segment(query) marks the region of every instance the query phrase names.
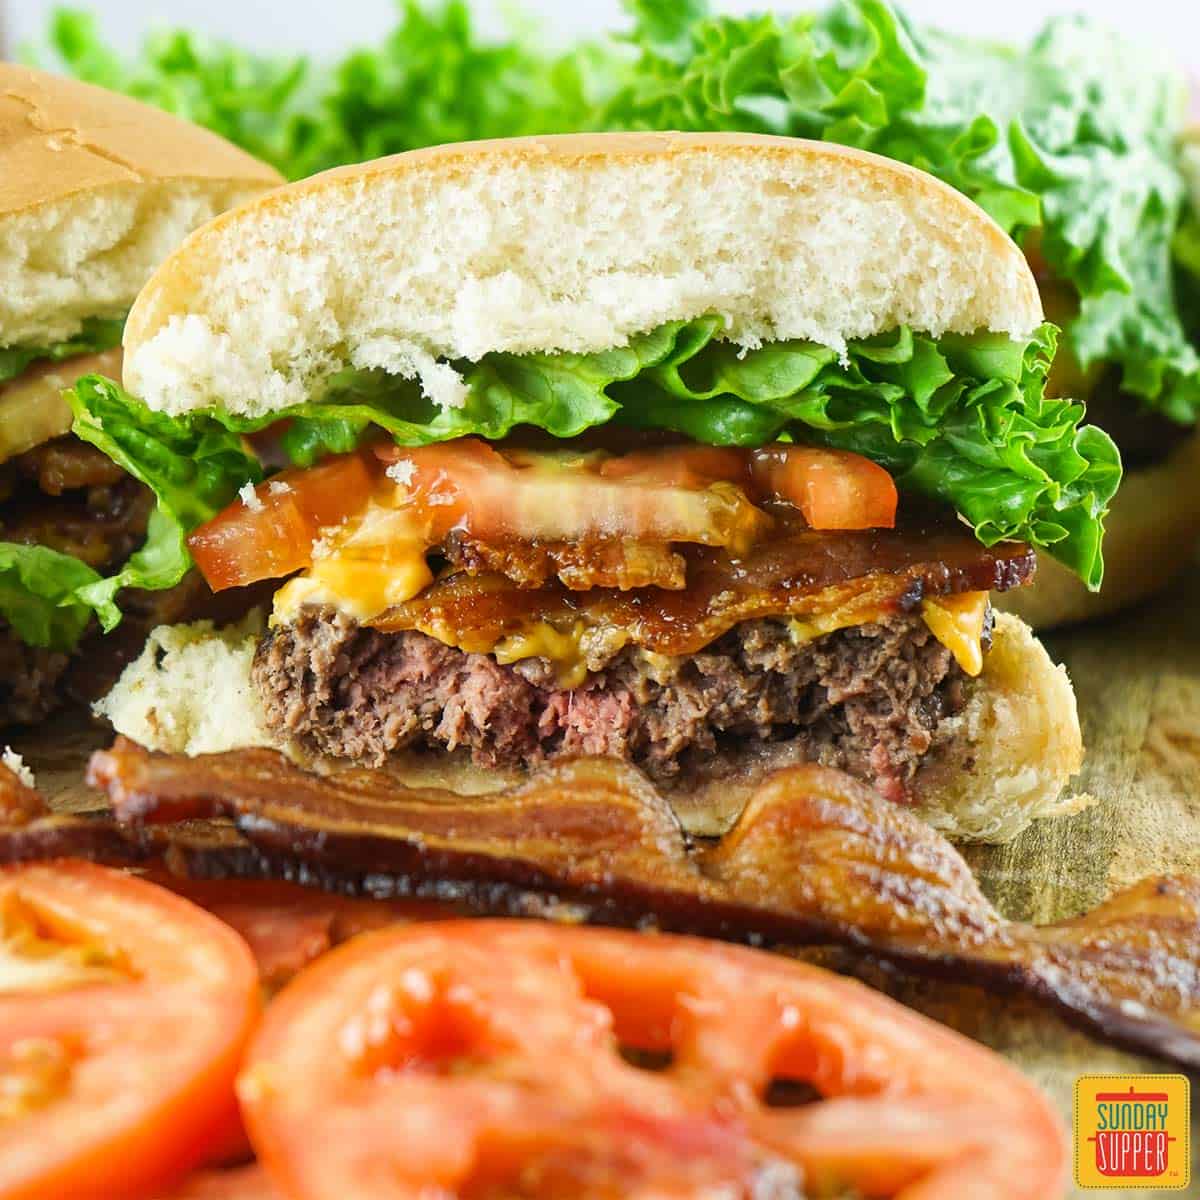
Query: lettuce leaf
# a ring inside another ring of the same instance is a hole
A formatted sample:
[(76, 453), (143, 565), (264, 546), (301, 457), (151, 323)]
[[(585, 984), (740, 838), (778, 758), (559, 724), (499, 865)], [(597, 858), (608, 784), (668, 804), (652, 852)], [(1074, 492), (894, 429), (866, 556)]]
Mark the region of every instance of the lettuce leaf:
[(240, 437), (206, 414), (172, 417), (153, 412), (104, 376), (84, 376), (66, 395), (74, 414), (73, 433), (97, 447), (118, 465), (154, 491), (158, 504), (150, 519), (146, 542), (114, 576), (83, 583), (75, 592), (80, 600), (95, 610), (106, 633), (122, 619), (115, 594), (127, 587), (159, 591), (176, 585), (193, 563), (186, 547), (186, 534), (229, 504), (243, 484), (261, 479), (259, 461), (245, 448)]
[(1184, 115), (1185, 87), (1180, 72), (1111, 31), (1080, 18), (1055, 19), (1028, 46), (1012, 47), (954, 37), (909, 22), (885, 0), (843, 0), (803, 16), (712, 17), (707, 0), (624, 0), (634, 27), (624, 36), (552, 50), (542, 47), (531, 23), (516, 24), (505, 38), (488, 40), (474, 26), (466, 0), (402, 0), (396, 24), (387, 35), (331, 64), (258, 55), (178, 29), (150, 35), (132, 62), (106, 45), (93, 18), (77, 10), (60, 10), (52, 21), (47, 59), (90, 81), (135, 95), (214, 129), (296, 178), (333, 165), (453, 140), (587, 129), (661, 128), (755, 130), (824, 139), (862, 147), (926, 169), (975, 199), (1069, 285), (1078, 302), (1065, 327), (1072, 351), (1082, 365), (1111, 364), (1126, 391), (1183, 424), (1200, 413), (1200, 358), (1180, 319), (1171, 261), (1171, 246), (1180, 218), (1182, 186), (1174, 145)]
[(32, 363), (43, 360), (57, 362), (84, 354), (96, 353), (120, 346), (125, 318), (90, 318), (84, 321), (80, 331), (70, 339), (48, 346), (12, 346), (0, 348), (0, 384), (18, 376)]
[(43, 546), (0, 542), (0, 616), (24, 643), (42, 648), (68, 653), (78, 643), (92, 615), (92, 608), (76, 594), (79, 590), (99, 580), (98, 574), (79, 559)]
[(1180, 320), (1174, 288), (1170, 246), (1180, 219), (1182, 183), (1173, 145), (1185, 114), (1186, 84), (1175, 67), (1130, 45), (1126, 38), (1080, 18), (1054, 19), (1028, 47), (1015, 48), (971, 41), (914, 26), (883, 0), (845, 0), (814, 16), (697, 17), (697, 0), (682, 9), (658, 0), (628, 0), (637, 22), (631, 39), (642, 53), (626, 84), (610, 103), (600, 122), (611, 127), (755, 130), (830, 140), (871, 150), (928, 170), (973, 198), (1015, 236), (1036, 248), (1054, 276), (1071, 284), (1080, 303), (1065, 331), (1081, 364), (1110, 363), (1120, 370), (1123, 388), (1179, 422), (1192, 423), (1200, 410), (1200, 360)]
[[(401, 445), (420, 445), (472, 434), (495, 440), (524, 424), (566, 439), (608, 422), (676, 431), (702, 443), (752, 445), (782, 438), (855, 451), (886, 466), (902, 490), (935, 499), (966, 518), (983, 544), (1018, 538), (1046, 550), (1095, 588), (1103, 576), (1101, 542), (1104, 513), (1120, 479), (1120, 457), (1106, 433), (1081, 425), (1082, 405), (1043, 396), (1057, 331), (1045, 325), (1025, 343), (1000, 335), (927, 337), (908, 330), (849, 344), (845, 360), (829, 348), (798, 341), (774, 343), (747, 352), (720, 340), (720, 317), (664, 325), (621, 348), (594, 354), (489, 354), (476, 363), (455, 363), (467, 388), (462, 406), (442, 409), (424, 398), (417, 383), (371, 371), (345, 371), (334, 377), (321, 399), (251, 422), (215, 410), (178, 419), (150, 413), (110, 382), (89, 377), (78, 384), (76, 431), (125, 465), (132, 457), (123, 447), (137, 440), (133, 472), (155, 489), (176, 533), (164, 577), (177, 581), (187, 561), (182, 535), (231, 499), (242, 483), (258, 478), (258, 464), (236, 446), (236, 436), (285, 417), (290, 421), (283, 443), (294, 462), (305, 466), (327, 453), (352, 449), (371, 426), (381, 427)], [(194, 476), (207, 465), (214, 473), (208, 486)], [(85, 593), (93, 602), (101, 597), (98, 586)]]
[(388, 33), (335, 62), (314, 64), (304, 57), (259, 54), (182, 29), (164, 29), (148, 35), (132, 59), (107, 44), (94, 17), (83, 9), (63, 8), (53, 13), (47, 45), (26, 53), (30, 61), (149, 102), (211, 129), (272, 164), (290, 178), (301, 178), (323, 169), (427, 145), (480, 138), (569, 131), (586, 127), (598, 106), (616, 89), (626, 54), (611, 44), (579, 44), (555, 51), (541, 47), (532, 21), (516, 21), (507, 38), (487, 39), (478, 32), (466, 0), (400, 0), (396, 22)]

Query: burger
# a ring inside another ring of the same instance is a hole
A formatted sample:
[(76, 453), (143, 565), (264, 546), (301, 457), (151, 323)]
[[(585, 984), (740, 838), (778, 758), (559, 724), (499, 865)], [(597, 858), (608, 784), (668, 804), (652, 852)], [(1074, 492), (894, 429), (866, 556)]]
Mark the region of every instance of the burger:
[[(442, 146), (330, 172), (251, 201), (192, 234), (145, 286), (125, 323), (123, 384), (89, 375), (70, 393), (78, 430), (128, 460), (159, 497), (158, 513), (213, 589), (274, 581), (270, 614), (261, 626), (161, 628), (99, 707), (119, 731), (155, 748), (194, 754), (273, 745), (319, 771), (369, 768), (465, 791), (488, 791), (561, 756), (604, 755), (635, 764), (697, 834), (719, 833), (735, 818), (749, 781), (784, 763), (813, 760), (844, 768), (960, 839), (1008, 839), (1033, 819), (1077, 806), (1064, 787), (1081, 762), (1080, 734), (1070, 682), (1020, 620), (994, 611), (989, 598), (1032, 581), (1039, 555), (1099, 586), (1103, 519), (1121, 471), (1111, 438), (1081, 421), (1081, 405), (1044, 395), (1056, 343), (1025, 256), (988, 216), (959, 192), (900, 163), (827, 143), (750, 135), (607, 134)], [(202, 522), (189, 506), (196, 490), (232, 500)]]
[[(14, 65), (0, 63), (0, 724), (35, 722), (56, 707), (68, 691), (86, 693), (101, 672), (97, 657), (108, 653), (94, 635), (118, 622), (117, 594), (125, 587), (161, 588), (175, 582), (155, 573), (154, 496), (116, 462), (72, 434), (72, 411), (60, 393), (80, 377), (97, 371), (120, 375), (122, 323), (136, 294), (161, 259), (190, 231), (230, 206), (282, 181), (275, 172), (208, 132), (103, 90)], [(155, 612), (174, 612), (164, 592), (156, 597)]]

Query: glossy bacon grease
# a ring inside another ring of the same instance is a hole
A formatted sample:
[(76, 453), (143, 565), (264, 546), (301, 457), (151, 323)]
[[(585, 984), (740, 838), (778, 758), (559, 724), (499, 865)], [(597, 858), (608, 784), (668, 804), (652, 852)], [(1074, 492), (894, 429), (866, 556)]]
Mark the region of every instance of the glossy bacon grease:
[(737, 555), (763, 539), (773, 527), (771, 517), (758, 505), (779, 502), (797, 510), (809, 528), (831, 530), (890, 528), (895, 522), (897, 491), (889, 473), (865, 458), (846, 452), (780, 444), (752, 451), (695, 446), (665, 447), (613, 456), (599, 451), (499, 449), (475, 437), (408, 449), (386, 444), (331, 458), (311, 468), (285, 470), (235, 502), (190, 535), (188, 545), (209, 586), (220, 589), (291, 574), (312, 564), (315, 545), (324, 538), (334, 540), (372, 505), (407, 516), (405, 533), (434, 549), (455, 531), (484, 542), (512, 540), (531, 542), (628, 540), (648, 546), (682, 543), (722, 547)]
[(422, 1200), (431, 1196), (495, 1200), (518, 1196), (586, 1200), (814, 1195), (841, 1188), (911, 1200), (1042, 1200), (1062, 1194), (1067, 1161), (1064, 1132), (1045, 1096), (999, 1057), (854, 982), (761, 952), (681, 938), (550, 926), (532, 922), (467, 921), (412, 926), (365, 935), (330, 953), (295, 979), (270, 1006), (239, 1079), (238, 1091), (254, 1146), (280, 1192), (292, 1200)]
[[(548, 768), (524, 785), (479, 798), (404, 785), (382, 772), (349, 769), (318, 776), (267, 750), (192, 757), (153, 754), (123, 739), (91, 760), (90, 780), (105, 789), (138, 855), (147, 832), (162, 841), (176, 869), (201, 874), (271, 874), (394, 896), (448, 896), (478, 912), (526, 914), (543, 910), (570, 920), (639, 926), (651, 920), (660, 928), (779, 945), (844, 945), (914, 973), (973, 982), (1001, 995), (1018, 992), (1110, 1043), (1200, 1071), (1200, 879), (1183, 876), (1148, 878), (1078, 918), (1038, 927), (1006, 920), (990, 905), (958, 851), (922, 820), (842, 773), (813, 766), (777, 772), (750, 795), (736, 825), (720, 840), (695, 842), (685, 837), (670, 804), (638, 771), (610, 760), (580, 760)], [(46, 845), (44, 838), (73, 838), (75, 829), (49, 828), (39, 839), (38, 823), (0, 836), (0, 855)], [(197, 822), (215, 816), (232, 818), (241, 836), (223, 822)]]

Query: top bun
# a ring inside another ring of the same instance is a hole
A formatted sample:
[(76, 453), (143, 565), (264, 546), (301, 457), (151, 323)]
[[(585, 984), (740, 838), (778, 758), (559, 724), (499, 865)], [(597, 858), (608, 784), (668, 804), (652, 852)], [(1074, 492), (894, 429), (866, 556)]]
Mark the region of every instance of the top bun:
[(12, 64), (0, 63), (0, 345), (48, 345), (74, 335), (87, 317), (123, 315), (154, 268), (193, 229), (233, 205), (283, 181), (276, 171), (211, 133), (154, 108), (89, 85)]
[(435, 147), (322, 174), (246, 204), (196, 232), (164, 263), (138, 298), (126, 327), (125, 384), (153, 407), (173, 413), (216, 404), (235, 414), (259, 417), (311, 398), (331, 373), (349, 364), (420, 378), (427, 393), (443, 405), (461, 402), (461, 383), (445, 360), (477, 359), (489, 351), (592, 351), (615, 347), (664, 322), (719, 312), (738, 345), (798, 337), (834, 347), (906, 324), (933, 334), (988, 329), (1023, 337), (1043, 319), (1036, 284), (1020, 250), (979, 207), (932, 176), (887, 159), (832, 144), (751, 134), (583, 134)]

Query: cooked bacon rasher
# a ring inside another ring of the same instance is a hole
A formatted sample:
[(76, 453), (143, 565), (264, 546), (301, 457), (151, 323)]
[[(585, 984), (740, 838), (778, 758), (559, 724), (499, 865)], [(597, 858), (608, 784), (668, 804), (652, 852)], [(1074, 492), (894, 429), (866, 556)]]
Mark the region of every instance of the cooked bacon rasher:
[(378, 772), (349, 770), (330, 776), (312, 775), (269, 750), (191, 758), (156, 755), (121, 739), (91, 760), (91, 781), (106, 790), (121, 822), (161, 837), (182, 820), (230, 817), (244, 841), (198, 845), (195, 830), (170, 850), (175, 869), (200, 874), (267, 875), (382, 896), (453, 899), (481, 912), (548, 915), (611, 924), (641, 925), (779, 945), (844, 944), (917, 973), (976, 982), (993, 991), (1030, 995), (1101, 1038), (1193, 1068), (1200, 1067), (1200, 881), (1189, 876), (1146, 879), (1086, 916), (1039, 928), (1005, 920), (990, 906), (958, 852), (924, 822), (840, 773), (812, 766), (776, 773), (760, 786), (735, 827), (722, 840), (697, 843), (685, 838), (668, 803), (636, 772), (607, 760), (579, 760), (544, 771), (524, 786), (482, 799), (401, 786)]

